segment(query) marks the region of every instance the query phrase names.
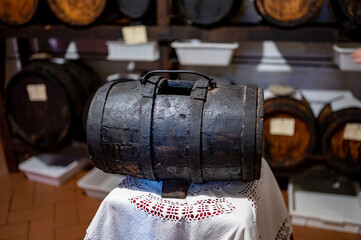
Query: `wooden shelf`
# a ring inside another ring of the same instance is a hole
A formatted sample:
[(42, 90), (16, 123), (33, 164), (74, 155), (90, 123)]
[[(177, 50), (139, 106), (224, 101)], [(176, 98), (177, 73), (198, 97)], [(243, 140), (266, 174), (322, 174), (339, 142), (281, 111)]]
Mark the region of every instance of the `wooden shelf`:
[[(285, 29), (273, 27), (256, 25), (254, 26), (226, 26), (207, 29), (194, 26), (182, 26), (178, 25), (166, 26), (155, 26), (147, 26), (148, 38), (151, 40), (166, 41), (170, 41), (178, 39), (189, 39), (194, 38), (201, 39), (205, 41), (226, 42), (235, 41), (261, 41), (265, 40), (284, 41), (310, 41), (314, 42), (321, 41), (327, 41), (331, 42), (339, 39), (338, 29), (333, 27), (325, 26), (317, 26), (303, 27), (291, 29)], [(99, 25), (86, 28), (78, 28), (62, 25), (32, 25), (21, 27), (12, 27), (0, 26), (0, 38), (10, 37), (25, 38), (51, 38), (74, 39), (118, 39), (122, 38), (121, 25)]]

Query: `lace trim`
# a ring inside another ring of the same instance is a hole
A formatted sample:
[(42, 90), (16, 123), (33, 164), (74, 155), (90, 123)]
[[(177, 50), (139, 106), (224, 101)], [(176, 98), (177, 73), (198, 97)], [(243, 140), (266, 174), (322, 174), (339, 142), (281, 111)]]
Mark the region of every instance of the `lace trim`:
[(289, 216), (287, 216), (279, 230), (275, 239), (278, 240), (286, 240), (290, 239), (290, 236), (292, 232), (292, 225)]
[(128, 176), (125, 177), (125, 178), (119, 185), (120, 188), (124, 188), (131, 189), (135, 187), (139, 188), (143, 188), (142, 187), (143, 184), (142, 184), (139, 179)]
[(201, 194), (201, 193), (210, 191), (215, 190), (219, 190), (224, 187), (228, 186), (231, 184), (228, 180), (227, 182), (213, 182), (210, 184), (209, 185), (205, 184), (202, 186), (203, 185), (198, 185), (197, 184), (196, 189), (189, 189), (187, 195), (192, 196)]

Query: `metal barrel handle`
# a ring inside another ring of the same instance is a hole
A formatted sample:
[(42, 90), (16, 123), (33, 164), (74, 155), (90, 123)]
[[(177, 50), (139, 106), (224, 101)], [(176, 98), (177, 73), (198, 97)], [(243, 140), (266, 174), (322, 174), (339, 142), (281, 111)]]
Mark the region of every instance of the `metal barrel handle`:
[(140, 80), (143, 85), (145, 85), (150, 77), (156, 74), (163, 73), (174, 73), (181, 74), (179, 73), (187, 74), (191, 74), (200, 76), (204, 78), (209, 81), (209, 85), (211, 88), (215, 88), (217, 85), (215, 81), (211, 78), (206, 75), (203, 74), (195, 71), (185, 70), (155, 70), (147, 73), (143, 76), (141, 78), (141, 80)]

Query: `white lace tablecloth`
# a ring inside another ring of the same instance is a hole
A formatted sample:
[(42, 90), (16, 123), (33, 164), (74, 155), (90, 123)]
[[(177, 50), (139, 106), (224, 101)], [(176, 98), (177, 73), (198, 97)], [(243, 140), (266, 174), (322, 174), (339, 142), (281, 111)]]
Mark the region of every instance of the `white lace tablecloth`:
[(292, 232), (292, 227), (282, 195), (273, 174), (265, 160), (262, 160), (261, 180), (245, 183), (238, 181), (211, 182), (204, 184), (191, 184), (186, 199), (167, 199), (161, 198), (162, 182), (152, 181), (128, 177), (104, 199), (96, 214), (87, 230), (85, 240), (137, 239), (141, 240), (154, 239), (193, 239), (197, 240), (202, 239), (248, 239), (252, 240), (259, 239), (265, 240), (272, 239), (289, 239)]

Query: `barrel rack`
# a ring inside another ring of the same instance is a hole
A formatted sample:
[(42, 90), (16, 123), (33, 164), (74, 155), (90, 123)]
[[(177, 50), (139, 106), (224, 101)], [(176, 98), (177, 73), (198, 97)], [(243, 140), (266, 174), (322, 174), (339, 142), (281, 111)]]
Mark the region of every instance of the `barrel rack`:
[[(348, 36), (354, 34), (346, 31), (340, 24), (316, 24), (290, 29), (279, 28), (261, 24), (253, 25), (241, 25), (221, 26), (210, 28), (204, 28), (188, 25), (172, 25), (170, 19), (171, 13), (170, 6), (172, 1), (168, 0), (157, 0), (157, 11), (156, 24), (147, 26), (148, 39), (160, 41), (160, 45), (161, 59), (156, 63), (156, 67), (163, 69), (177, 68), (177, 65), (169, 58), (170, 52), (169, 42), (173, 40), (196, 38), (206, 41), (222, 42), (239, 41), (261, 41), (265, 40), (284, 41), (326, 42), (343, 41), (355, 41)], [(36, 154), (36, 151), (24, 145), (19, 140), (12, 138), (5, 114), (4, 94), (5, 88), (5, 66), (6, 38), (17, 38), (19, 49), (20, 60), (24, 65), (28, 60), (30, 55), (35, 52), (31, 47), (30, 40), (34, 38), (44, 39), (55, 38), (72, 40), (77, 39), (93, 39), (114, 40), (122, 38), (122, 25), (96, 25), (85, 28), (76, 28), (61, 24), (57, 25), (28, 25), (17, 27), (0, 26), (0, 92), (1, 96), (0, 103), (0, 132), (7, 165), (9, 171), (17, 171), (20, 160), (26, 156)], [(154, 63), (151, 67), (155, 67)]]

